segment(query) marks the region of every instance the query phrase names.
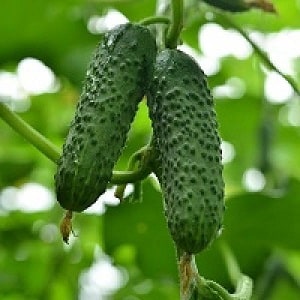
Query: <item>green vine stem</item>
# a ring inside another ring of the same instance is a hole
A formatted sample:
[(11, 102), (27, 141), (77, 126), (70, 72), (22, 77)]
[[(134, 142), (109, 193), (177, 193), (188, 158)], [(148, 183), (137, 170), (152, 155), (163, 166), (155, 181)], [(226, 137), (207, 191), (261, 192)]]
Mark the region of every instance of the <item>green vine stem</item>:
[(234, 285), (236, 285), (241, 275), (241, 271), (239, 266), (233, 254), (228, 245), (224, 242), (221, 245), (221, 252), (223, 256), (231, 282)]
[[(198, 283), (198, 291), (200, 296), (199, 299), (207, 299), (226, 300), (230, 300), (237, 299), (232, 295), (223, 287), (217, 283), (211, 280), (206, 280), (205, 278), (201, 277), (200, 276)], [(247, 300), (249, 299), (245, 299), (243, 300)]]
[(171, 4), (172, 10), (172, 19), (170, 27), (167, 34), (166, 41), (166, 47), (169, 48), (176, 48), (178, 42), (179, 36), (183, 26), (183, 0), (172, 0), (172, 6)]
[(251, 299), (253, 284), (252, 279), (242, 273), (238, 264), (231, 250), (227, 244), (223, 243), (221, 246), (221, 250), (225, 261), (230, 279), (232, 283), (236, 288), (235, 294), (231, 295), (233, 300), (234, 299), (241, 300), (246, 300)]
[(17, 114), (10, 110), (8, 106), (0, 102), (0, 117), (17, 132), (33, 145), (41, 152), (52, 161), (56, 163), (60, 157), (60, 153), (57, 147), (53, 145), (53, 144), (37, 131), (27, 123), (20, 117)]
[(274, 71), (278, 74), (289, 83), (292, 88), (297, 95), (300, 96), (300, 91), (296, 83), (291, 76), (285, 74), (274, 65), (271, 61), (266, 52), (257, 45), (249, 36), (244, 30), (237, 25), (228, 17), (224, 15), (218, 14), (218, 16), (226, 22), (229, 26), (233, 28), (240, 33), (243, 38), (248, 41), (248, 42), (252, 47), (254, 51), (261, 59), (264, 63), (269, 69)]
[[(138, 151), (134, 153), (129, 159), (127, 170), (130, 171), (131, 171), (135, 170), (137, 163), (141, 161), (142, 153), (141, 151)], [(117, 198), (121, 201), (124, 199), (124, 194), (127, 184), (125, 183), (126, 184), (122, 184), (118, 185), (115, 191), (114, 196)]]
[(241, 274), (241, 275), (238, 281), (235, 294), (231, 296), (234, 298), (232, 299), (241, 300), (250, 300), (252, 295), (253, 285), (252, 279), (249, 277), (245, 275)]
[(148, 166), (145, 166), (135, 171), (113, 171), (113, 175), (110, 181), (111, 184), (117, 184), (115, 185), (121, 184), (134, 183), (140, 180), (146, 179), (145, 178), (149, 175), (150, 175), (152, 171), (151, 170)]
[[(145, 146), (140, 149), (131, 156), (128, 163), (128, 167), (127, 170), (130, 171), (145, 169), (145, 173), (149, 169), (149, 172), (153, 171), (149, 168), (149, 163), (150, 161), (149, 156), (151, 153), (150, 147), (149, 146)], [(124, 194), (127, 184), (125, 183), (117, 186), (115, 193), (115, 197), (119, 198), (122, 202), (124, 195)], [(140, 180), (135, 182), (135, 188), (139, 189), (140, 187)]]
[(170, 19), (168, 17), (162, 16), (153, 16), (144, 19), (140, 21), (139, 22), (140, 25), (148, 26), (149, 25), (162, 23), (160, 24), (170, 24)]
[[(52, 161), (56, 164), (60, 156), (60, 150), (55, 146), (47, 139), (14, 112), (10, 110), (8, 106), (4, 103), (0, 103), (0, 117), (13, 129), (17, 132), (40, 151), (42, 153)], [(114, 171), (112, 178), (110, 182), (113, 184), (121, 184), (132, 183), (146, 178), (151, 172), (150, 163), (150, 158), (142, 167), (135, 171)], [(148, 150), (147, 160), (151, 156)]]

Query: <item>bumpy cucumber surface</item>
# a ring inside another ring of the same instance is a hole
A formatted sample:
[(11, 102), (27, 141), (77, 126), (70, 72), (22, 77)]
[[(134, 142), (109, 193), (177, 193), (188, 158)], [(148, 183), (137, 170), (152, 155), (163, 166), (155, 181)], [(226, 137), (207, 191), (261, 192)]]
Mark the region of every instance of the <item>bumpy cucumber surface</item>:
[(178, 50), (167, 49), (161, 52), (157, 57), (152, 81), (147, 98), (154, 134), (153, 145), (158, 157), (155, 163), (157, 176), (160, 181), (165, 203), (165, 213), (169, 229), (173, 238), (179, 249), (189, 253), (196, 253), (206, 248), (217, 235), (222, 225), (224, 206), (224, 186), (222, 175), (220, 140), (217, 129), (216, 115), (212, 97), (208, 88), (205, 75), (195, 61), (186, 54)]
[(119, 156), (126, 141), (127, 133), (133, 120), (139, 102), (145, 93), (152, 74), (156, 53), (156, 46), (155, 41), (147, 28), (137, 25), (127, 24), (121, 26), (105, 35), (102, 41), (97, 47), (88, 69), (82, 92), (76, 110), (75, 116), (70, 126), (69, 132), (64, 145), (62, 155), (58, 163), (58, 167), (55, 179), (57, 199), (61, 206), (66, 209), (79, 212), (85, 209), (95, 202), (99, 196), (104, 192), (112, 175), (113, 167)]

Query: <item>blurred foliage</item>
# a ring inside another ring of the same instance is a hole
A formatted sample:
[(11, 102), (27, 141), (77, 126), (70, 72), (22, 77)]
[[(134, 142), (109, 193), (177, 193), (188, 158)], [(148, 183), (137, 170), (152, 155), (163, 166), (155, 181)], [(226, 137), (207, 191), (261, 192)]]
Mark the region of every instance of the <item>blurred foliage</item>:
[[(219, 240), (197, 257), (200, 274), (232, 289), (220, 250), (220, 243), (226, 240), (236, 256), (243, 272), (253, 277), (256, 288), (255, 299), (291, 300), (300, 298), (300, 243), (298, 233), (300, 226), (300, 155), (300, 128), (285, 121), (287, 112), (299, 99), (291, 99), (286, 103), (272, 104), (264, 98), (265, 74), (262, 70), (257, 56), (253, 53), (249, 58), (243, 60), (230, 56), (220, 59), (220, 70), (209, 78), (210, 87), (222, 85), (231, 77), (240, 78), (245, 86), (245, 92), (238, 100), (218, 96), (216, 106), (222, 138), (234, 145), (235, 157), (224, 169), (227, 207), (223, 234)], [(58, 225), (63, 213), (57, 204), (50, 210), (32, 213), (8, 208), (10, 199), (0, 198), (0, 298), (12, 300), (23, 299), (85, 299), (82, 275), (98, 260), (97, 249), (101, 248), (121, 271), (124, 281), (122, 287), (106, 299), (178, 299), (178, 282), (174, 248), (165, 224), (161, 195), (155, 181), (151, 178), (143, 183), (143, 202), (109, 207), (102, 217), (100, 213), (76, 215), (74, 226), (78, 235), (67, 248), (63, 245), (58, 233)], [(19, 114), (56, 145), (61, 146), (73, 114), (88, 60), (101, 35), (88, 32), (87, 25), (90, 16), (105, 15), (111, 8), (118, 10), (130, 20), (135, 21), (155, 14), (156, 0), (74, 0), (35, 1), (2, 0), (0, 14), (0, 71), (15, 71), (20, 60), (27, 57), (37, 58), (52, 69), (61, 84), (56, 92), (30, 96), (30, 109)], [(12, 186), (20, 188), (27, 182), (37, 182), (53, 191), (53, 176), (56, 166), (0, 120), (0, 193)], [(268, 14), (255, 10), (240, 14), (229, 14), (230, 18), (239, 26), (266, 34), (280, 32), (287, 29), (299, 29), (300, 2), (296, 0), (273, 0), (278, 15)], [(228, 28), (217, 15), (218, 10), (198, 0), (186, 0), (185, 23), (182, 40), (200, 54), (203, 46), (198, 42), (198, 32), (202, 25), (212, 21)], [(127, 146), (117, 165), (117, 169), (124, 169), (131, 154), (149, 141), (151, 127), (145, 103), (141, 103), (139, 111), (132, 128)], [(246, 170), (254, 167), (262, 170), (266, 179), (265, 189), (256, 193), (245, 190), (242, 179)], [(300, 84), (300, 54), (295, 62), (296, 80)], [(96, 284), (91, 290), (101, 288)], [(37, 196), (32, 202), (39, 201)]]

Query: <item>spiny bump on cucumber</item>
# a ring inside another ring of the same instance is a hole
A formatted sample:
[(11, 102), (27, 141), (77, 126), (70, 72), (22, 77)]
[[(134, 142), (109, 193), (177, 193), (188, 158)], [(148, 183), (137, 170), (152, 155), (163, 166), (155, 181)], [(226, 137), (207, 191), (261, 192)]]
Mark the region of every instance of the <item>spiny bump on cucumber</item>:
[(186, 54), (178, 50), (165, 49), (157, 57), (153, 78), (147, 98), (154, 134), (153, 145), (158, 156), (156, 163), (157, 175), (161, 184), (165, 205), (165, 213), (170, 233), (178, 247), (188, 253), (196, 253), (207, 247), (218, 234), (222, 225), (224, 206), (224, 185), (222, 177), (222, 171), (220, 141), (213, 100), (207, 85), (206, 78), (203, 72), (196, 62)]
[(94, 203), (100, 195), (104, 192), (111, 177), (114, 165), (120, 155), (126, 141), (127, 135), (137, 109), (138, 104), (143, 97), (145, 93), (153, 71), (153, 64), (156, 54), (156, 46), (154, 38), (146, 27), (132, 24), (125, 24), (105, 34), (102, 42), (98, 45), (88, 68), (81, 95), (76, 110), (75, 116), (70, 126), (69, 132), (63, 147), (63, 153), (58, 162), (58, 168), (55, 177), (57, 200), (64, 209), (81, 212)]

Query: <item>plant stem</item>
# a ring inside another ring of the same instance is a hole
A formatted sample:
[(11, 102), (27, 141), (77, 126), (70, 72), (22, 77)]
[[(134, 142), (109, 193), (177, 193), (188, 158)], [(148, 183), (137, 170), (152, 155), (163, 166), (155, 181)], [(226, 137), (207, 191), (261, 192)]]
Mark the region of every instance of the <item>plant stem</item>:
[(297, 95), (300, 96), (300, 91), (296, 83), (291, 76), (285, 74), (274, 65), (271, 61), (266, 52), (257, 45), (249, 36), (245, 31), (229, 19), (227, 16), (218, 14), (220, 17), (243, 36), (243, 38), (247, 40), (252, 47), (254, 51), (261, 59), (264, 63), (269, 69), (274, 71), (278, 74), (289, 83), (292, 88)]
[(182, 252), (179, 257), (179, 266), (180, 288), (180, 300), (198, 300), (203, 299), (226, 300), (231, 300), (235, 299), (227, 290), (215, 282), (210, 280), (207, 280), (199, 275), (194, 255)]
[(252, 280), (247, 276), (242, 274), (239, 278), (236, 286), (236, 290), (234, 294), (230, 294), (227, 290), (217, 283), (211, 280), (207, 280), (203, 277), (199, 277), (198, 284), (198, 293), (200, 297), (199, 299), (207, 299), (205, 298), (211, 299), (234, 300), (250, 300), (252, 293)]
[(178, 264), (180, 283), (180, 299), (183, 300), (189, 300), (197, 288), (198, 274), (198, 270), (195, 261), (195, 256), (191, 254), (185, 253), (187, 252), (182, 252), (177, 249), (178, 260)]
[(149, 17), (144, 19), (139, 22), (139, 24), (146, 26), (154, 24), (162, 23), (163, 24), (168, 24), (170, 23), (170, 19), (168, 17), (160, 16), (151, 16), (153, 17)]
[(228, 246), (225, 242), (221, 245), (222, 256), (223, 255), (231, 283), (236, 286), (241, 275), (242, 274), (239, 266), (232, 252)]
[[(40, 151), (42, 153), (52, 161), (56, 164), (60, 156), (60, 152), (56, 146), (55, 146), (47, 139), (14, 112), (10, 110), (8, 106), (0, 102), (0, 117), (13, 129), (17, 132)], [(135, 171), (114, 171), (112, 177), (110, 181), (113, 184), (121, 184), (132, 183), (146, 178), (152, 171), (150, 167), (150, 161), (145, 163), (141, 168)]]
[(211, 294), (215, 293), (217, 299), (227, 300), (231, 300), (235, 299), (233, 297), (227, 290), (217, 283), (211, 280), (206, 280), (203, 278), (202, 278), (204, 286), (209, 290)]
[(178, 41), (179, 36), (183, 26), (183, 0), (171, 0), (172, 5), (172, 19), (170, 27), (167, 34), (166, 41), (166, 47), (169, 48), (176, 48)]
[(60, 157), (60, 153), (57, 147), (55, 146), (47, 139), (27, 123), (20, 117), (15, 113), (9, 109), (7, 105), (0, 103), (0, 117), (10, 126), (23, 137), (27, 140), (33, 145), (41, 152), (51, 160), (56, 163)]
[(251, 299), (253, 286), (253, 283), (251, 278), (245, 275), (241, 274), (237, 284), (235, 294), (232, 295), (232, 298), (238, 300), (246, 300)]
[[(145, 146), (147, 147), (143, 147), (133, 154), (129, 159), (128, 167), (127, 170), (129, 171), (133, 171), (141, 169), (145, 169), (145, 172), (148, 168), (149, 161), (148, 157), (150, 152), (149, 151), (149, 146)], [(118, 185), (115, 191), (115, 197), (119, 198), (122, 202), (127, 183), (125, 183), (123, 184)], [(135, 188), (138, 182), (141, 182), (136, 180), (135, 184)], [(148, 171), (151, 172), (151, 170)], [(138, 164), (138, 169), (137, 167)]]
[(229, 247), (225, 242), (221, 246), (221, 250), (225, 261), (231, 282), (235, 287), (236, 285), (236, 290), (234, 294), (230, 295), (232, 299), (241, 300), (246, 300), (251, 298), (253, 285), (251, 278), (241, 273), (241, 271), (236, 259), (234, 255)]
[(195, 257), (193, 254), (189, 254), (177, 248), (177, 257), (179, 269), (180, 287), (180, 300), (198, 300), (203, 299), (226, 300), (251, 300), (252, 288), (253, 287), (251, 278), (241, 273), (239, 266), (234, 256), (229, 247), (225, 244), (223, 244), (221, 249), (224, 257), (232, 284), (236, 287), (235, 293), (231, 294), (223, 287), (214, 281), (205, 279), (205, 278), (199, 275), (196, 263), (195, 262)]

